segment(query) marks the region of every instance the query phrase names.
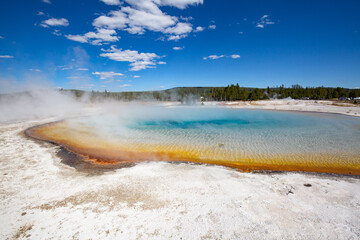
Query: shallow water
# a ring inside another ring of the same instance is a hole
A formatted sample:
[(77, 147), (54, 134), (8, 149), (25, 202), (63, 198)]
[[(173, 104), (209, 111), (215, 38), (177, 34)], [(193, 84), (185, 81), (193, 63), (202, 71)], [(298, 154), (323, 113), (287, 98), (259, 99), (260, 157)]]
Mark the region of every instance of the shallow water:
[[(125, 159), (137, 161), (136, 156), (132, 153), (141, 153), (140, 161), (148, 160), (189, 161), (212, 163), (232, 166), (251, 170), (258, 169), (285, 170), (304, 170), (330, 172), (340, 168), (343, 173), (352, 173), (360, 171), (360, 120), (356, 118), (332, 114), (324, 114), (254, 110), (238, 110), (219, 108), (185, 107), (170, 108), (154, 108), (134, 109), (129, 112), (107, 115), (68, 120), (57, 125), (43, 129), (42, 134), (47, 139), (69, 147), (76, 145), (72, 150), (81, 149), (83, 155), (90, 155), (94, 158), (103, 158), (111, 160), (121, 161), (125, 151), (132, 154)], [(85, 148), (91, 148), (99, 150), (97, 154), (92, 151), (87, 153)]]

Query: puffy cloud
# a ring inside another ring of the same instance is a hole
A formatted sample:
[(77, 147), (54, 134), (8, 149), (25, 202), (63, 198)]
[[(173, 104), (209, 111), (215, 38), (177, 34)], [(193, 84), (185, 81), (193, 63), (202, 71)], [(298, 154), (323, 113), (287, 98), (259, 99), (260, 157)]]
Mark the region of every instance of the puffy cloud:
[(210, 29), (214, 29), (212, 30), (216, 29), (216, 25), (209, 25), (208, 29), (209, 28)]
[(124, 7), (120, 10), (110, 12), (109, 16), (101, 16), (95, 19), (93, 23), (94, 27), (102, 27), (110, 29), (118, 29), (127, 31), (132, 34), (144, 34), (145, 30), (149, 30), (157, 32), (164, 32), (168, 28), (176, 24), (176, 18), (162, 13), (156, 13), (139, 10), (129, 7)]
[(131, 33), (132, 33), (131, 29), (134, 28), (143, 29), (139, 31), (135, 31), (134, 33), (143, 33), (145, 28), (146, 29), (158, 32), (163, 32), (168, 28), (171, 26), (175, 25), (177, 20), (176, 18), (169, 15), (167, 15), (163, 13), (160, 14), (138, 10), (134, 9), (130, 7), (126, 7), (121, 9), (128, 14), (128, 21), (129, 19), (128, 28), (124, 30), (126, 30)]
[(133, 67), (129, 70), (132, 71), (138, 71), (143, 70), (149, 68), (155, 68), (156, 63), (152, 61), (137, 61), (130, 64), (130, 66)]
[(113, 79), (115, 77), (122, 77), (123, 75), (122, 73), (108, 72), (94, 72), (91, 74), (99, 76), (101, 80), (102, 79)]
[(130, 66), (133, 67), (129, 70), (133, 71), (137, 71), (149, 68), (155, 68), (156, 63), (156, 59), (160, 58), (159, 56), (154, 53), (139, 53), (138, 51), (132, 50), (126, 50), (118, 49), (113, 46), (108, 50), (101, 49), (105, 52), (99, 55), (110, 59), (115, 61), (130, 62)]
[(176, 41), (182, 38), (183, 38), (187, 37), (188, 33), (189, 33), (193, 30), (192, 28), (192, 24), (188, 23), (177, 23), (176, 26), (165, 29), (164, 33), (170, 34), (170, 37), (169, 35), (168, 40), (174, 40)]
[(149, 12), (155, 14), (163, 14), (161, 10), (159, 9), (158, 4), (159, 6), (159, 1), (157, 0), (125, 0), (126, 2), (134, 8), (135, 8), (141, 11)]
[(264, 16), (260, 18), (260, 19), (257, 23), (256, 27), (260, 28), (264, 28), (265, 26), (274, 24), (276, 23), (272, 21), (269, 17), (269, 15), (264, 15)]
[(133, 78), (140, 78), (142, 76), (134, 75)]
[(88, 39), (83, 35), (65, 35), (65, 37), (69, 39), (70, 40), (71, 40), (83, 43), (87, 43), (88, 41)]
[(6, 59), (15, 58), (13, 56), (7, 55), (0, 55), (0, 58), (8, 58)]
[(83, 35), (65, 35), (65, 37), (71, 40), (83, 43), (89, 43), (95, 45), (102, 45), (105, 41), (105, 43), (110, 42), (115, 42), (119, 40), (120, 39), (116, 36), (116, 31), (111, 29), (97, 29), (97, 32), (89, 32)]
[(157, 61), (157, 64), (164, 65), (167, 63), (163, 61), (159, 61), (158, 63)]
[(181, 35), (190, 33), (192, 30), (192, 24), (188, 23), (184, 23), (180, 22), (175, 25), (177, 26), (167, 28), (164, 32), (166, 33), (178, 35)]
[(185, 48), (183, 47), (173, 47), (173, 50), (183, 50)]
[(122, 29), (126, 28), (128, 21), (127, 16), (124, 12), (120, 11), (111, 11), (109, 14), (109, 16), (104, 16), (104, 15), (97, 18), (93, 21), (93, 26), (97, 27), (98, 28), (105, 27), (111, 29)]
[(67, 19), (63, 18), (58, 19), (56, 18), (52, 18), (48, 19), (44, 21), (39, 25), (43, 27), (58, 26), (65, 26), (63, 27), (69, 26), (69, 21)]
[(120, 1), (118, 0), (99, 0), (101, 1), (108, 5), (121, 5)]
[(236, 54), (232, 55), (231, 54), (231, 58), (235, 59), (240, 58), (240, 55)]
[[(178, 40), (187, 36), (191, 32), (193, 31), (192, 24), (185, 22), (180, 22), (178, 17), (168, 15), (160, 10), (159, 6), (171, 6), (183, 9), (190, 5), (202, 4), (204, 0), (124, 0), (129, 6), (123, 6), (120, 10), (112, 11), (107, 15), (100, 16), (93, 21), (93, 26), (99, 28), (114, 29), (126, 31), (132, 34), (144, 34), (147, 30), (149, 31), (160, 32), (166, 34), (168, 40)], [(198, 27), (196, 31), (203, 31), (202, 27)], [(113, 2), (113, 0), (107, 0), (105, 1)]]
[(138, 53), (138, 51), (132, 50), (128, 50), (116, 49), (113, 45), (109, 50), (105, 50), (103, 49), (101, 50), (107, 53), (102, 53), (101, 56), (110, 58), (111, 59), (117, 61), (122, 61), (133, 62), (143, 60), (143, 61), (147, 61), (152, 60), (159, 57), (154, 53)]

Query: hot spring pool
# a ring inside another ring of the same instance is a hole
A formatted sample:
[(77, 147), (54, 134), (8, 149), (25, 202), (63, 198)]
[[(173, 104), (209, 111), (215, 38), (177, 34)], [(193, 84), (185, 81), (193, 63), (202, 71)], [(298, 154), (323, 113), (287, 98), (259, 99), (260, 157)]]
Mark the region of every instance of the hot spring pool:
[(135, 107), (114, 113), (67, 120), (29, 129), (26, 133), (36, 138), (53, 142), (63, 146), (69, 150), (85, 157), (87, 161), (95, 165), (107, 165), (120, 166), (125, 163), (144, 161), (185, 161), (223, 165), (237, 168), (245, 171), (260, 170), (303, 171), (325, 172), (360, 175), (360, 119), (341, 115), (291, 112), (284, 112), (257, 110), (238, 110), (219, 107), (214, 108), (202, 107), (177, 107), (173, 108), (155, 107)]

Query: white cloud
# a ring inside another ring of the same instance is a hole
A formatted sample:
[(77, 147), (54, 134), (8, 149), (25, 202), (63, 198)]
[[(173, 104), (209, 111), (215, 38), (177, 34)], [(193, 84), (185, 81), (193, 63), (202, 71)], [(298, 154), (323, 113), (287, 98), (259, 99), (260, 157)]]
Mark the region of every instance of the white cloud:
[(79, 68), (76, 70), (83, 71), (88, 71), (88, 68)]
[(200, 26), (196, 27), (197, 28), (193, 31), (196, 32), (200, 32), (205, 30), (205, 28)]
[(108, 72), (94, 72), (91, 74), (99, 76), (101, 80), (102, 79), (104, 80), (107, 79), (113, 79), (115, 77), (122, 77), (123, 75), (122, 73)]
[(56, 29), (51, 33), (57, 36), (61, 36), (62, 34), (61, 35), (60, 30)]
[(209, 25), (208, 29), (209, 28), (210, 29), (214, 29), (212, 30), (216, 29), (216, 25)]
[(156, 63), (155, 59), (161, 58), (159, 56), (154, 53), (139, 53), (138, 51), (132, 50), (126, 50), (118, 49), (113, 46), (108, 50), (101, 49), (106, 53), (99, 54), (101, 55), (99, 56), (106, 57), (112, 60), (126, 62), (130, 62), (132, 67), (129, 71), (137, 71), (142, 70), (148, 68), (155, 68)]
[(87, 43), (88, 41), (88, 39), (83, 35), (65, 35), (65, 37), (69, 39), (70, 40), (71, 40), (83, 43)]
[(140, 33), (140, 34), (144, 33), (146, 29), (157, 32), (164, 32), (168, 28), (175, 25), (177, 20), (176, 18), (166, 14), (162, 13), (159, 8), (160, 13), (147, 12), (139, 10), (134, 9), (129, 7), (122, 8), (122, 11), (128, 14), (128, 28), (124, 29), (131, 33)]
[(186, 17), (180, 16), (180, 19), (184, 21), (189, 21), (193, 20), (193, 17), (189, 16), (190, 17)]
[(187, 34), (182, 34), (184, 35), (172, 35), (168, 37), (168, 40), (171, 41), (177, 41), (183, 38), (187, 37)]
[(45, 13), (41, 11), (38, 11), (37, 14), (39, 16), (45, 15)]
[(184, 23), (180, 22), (181, 23), (177, 23), (176, 26), (172, 27), (170, 27), (164, 30), (165, 33), (173, 34), (177, 35), (181, 35), (190, 33), (192, 30), (192, 24), (188, 23)]
[(121, 11), (112, 11), (109, 13), (109, 17), (104, 15), (97, 18), (93, 21), (93, 26), (97, 27), (98, 28), (105, 27), (109, 29), (123, 29), (125, 28), (127, 23), (128, 23), (127, 15)]
[(133, 78), (140, 78), (142, 76), (134, 75)]
[(67, 19), (63, 18), (58, 19), (54, 18), (49, 18), (51, 19), (48, 19), (44, 21), (39, 25), (43, 27), (58, 26), (65, 26), (63, 27), (69, 26), (69, 21)]
[(185, 48), (183, 47), (173, 47), (173, 50), (183, 50)]
[(155, 14), (162, 14), (162, 12), (159, 8), (159, 6), (158, 6), (160, 1), (158, 0), (125, 0), (128, 4), (132, 6), (132, 7), (141, 11), (147, 12)]
[(138, 62), (134, 62), (129, 65), (133, 67), (129, 70), (132, 71), (138, 71), (143, 70), (149, 68), (155, 68), (156, 63), (151, 61), (136, 61)]
[(207, 57), (202, 58), (205, 60), (209, 59), (214, 60), (225, 57), (225, 55), (211, 55)]
[(115, 30), (101, 29), (97, 29), (97, 32), (89, 32), (84, 35), (87, 39), (95, 39), (91, 41), (92, 44), (97, 45), (98, 43), (105, 42), (114, 42), (119, 40), (120, 39), (116, 36), (112, 36), (117, 34)]
[[(100, 16), (93, 21), (93, 26), (98, 28), (115, 29), (126, 31), (132, 34), (143, 34), (147, 31), (161, 32), (167, 35), (167, 39), (176, 41), (187, 36), (191, 32), (193, 31), (192, 24), (185, 22), (180, 22), (178, 17), (168, 15), (160, 10), (159, 6), (171, 6), (183, 9), (190, 5), (202, 4), (204, 0), (124, 0), (129, 6), (123, 6), (120, 10), (112, 11), (107, 15)], [(101, 0), (104, 2), (115, 2), (112, 0)], [(201, 27), (196, 29), (200, 32)], [(187, 21), (190, 18), (186, 18)]]
[(269, 15), (264, 15), (264, 16), (260, 18), (260, 19), (257, 23), (256, 27), (260, 28), (264, 28), (267, 25), (271, 25), (276, 23), (272, 21), (269, 17)]
[(65, 37), (71, 40), (83, 43), (89, 43), (93, 45), (102, 45), (103, 43), (114, 42), (118, 41), (119, 37), (113, 35), (117, 35), (115, 30), (107, 29), (97, 29), (97, 32), (89, 32), (83, 35), (65, 35)]
[(239, 32), (240, 35), (244, 34), (242, 33), (244, 32)]
[(159, 61), (159, 62), (156, 63), (160, 65), (165, 65), (167, 63), (163, 61)]
[(5, 37), (1, 36), (0, 35), (0, 39), (3, 39)]
[(65, 70), (70, 70), (74, 67), (70, 66), (57, 66), (60, 70), (64, 71)]
[(101, 49), (103, 50), (103, 51), (108, 53), (102, 53), (101, 56), (106, 57), (108, 57), (113, 60), (117, 61), (121, 61), (134, 62), (142, 60), (143, 61), (148, 61), (159, 57), (154, 53), (138, 53), (138, 51), (132, 50), (126, 50), (122, 51), (121, 49), (117, 49), (113, 46), (110, 46), (112, 47), (108, 50)]
[(108, 5), (121, 5), (120, 1), (118, 0), (99, 0), (101, 1)]
[(214, 60), (226, 57), (227, 58), (237, 59), (241, 57), (239, 56), (241, 55), (235, 54), (229, 56), (222, 54), (224, 55), (211, 55), (207, 57), (203, 57), (204, 60)]
[(118, 29), (122, 30), (127, 31), (132, 34), (144, 34), (146, 29), (151, 31), (160, 32), (165, 31), (166, 28), (173, 26), (176, 22), (176, 18), (170, 16), (162, 13), (156, 14), (139, 10), (129, 7), (124, 7), (120, 10), (110, 12), (109, 16), (101, 16), (95, 19), (93, 23), (94, 27), (102, 27), (110, 29)]
[(42, 0), (42, 2), (49, 4), (51, 4), (51, 1), (49, 0)]
[(0, 58), (9, 58), (7, 59), (11, 58), (15, 58), (13, 56), (7, 55), (0, 55)]
[(189, 5), (196, 5), (203, 4), (203, 0), (155, 0), (155, 2), (159, 2), (159, 5), (165, 6), (169, 6), (176, 7), (180, 9), (184, 9)]

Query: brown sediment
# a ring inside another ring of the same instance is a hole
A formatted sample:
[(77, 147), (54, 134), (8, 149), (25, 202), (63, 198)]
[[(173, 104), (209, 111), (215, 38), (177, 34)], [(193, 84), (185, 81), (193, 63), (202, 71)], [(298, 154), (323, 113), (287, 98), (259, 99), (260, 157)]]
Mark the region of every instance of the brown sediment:
[(80, 124), (71, 126), (67, 125), (65, 121), (61, 121), (29, 128), (25, 132), (26, 135), (36, 139), (52, 143), (61, 146), (60, 154), (64, 163), (79, 169), (106, 170), (135, 165), (135, 163), (149, 161), (188, 162), (220, 165), (237, 169), (245, 172), (260, 171), (298, 171), (307, 172), (330, 173), (352, 175), (360, 176), (360, 155), (348, 153), (338, 154), (279, 154), (270, 156), (243, 152), (236, 155), (227, 152), (227, 150), (209, 148), (206, 153), (202, 152), (191, 151), (187, 148), (183, 146), (177, 146), (170, 149), (157, 144), (137, 144), (129, 142), (115, 143), (112, 141), (96, 135), (93, 130)]

